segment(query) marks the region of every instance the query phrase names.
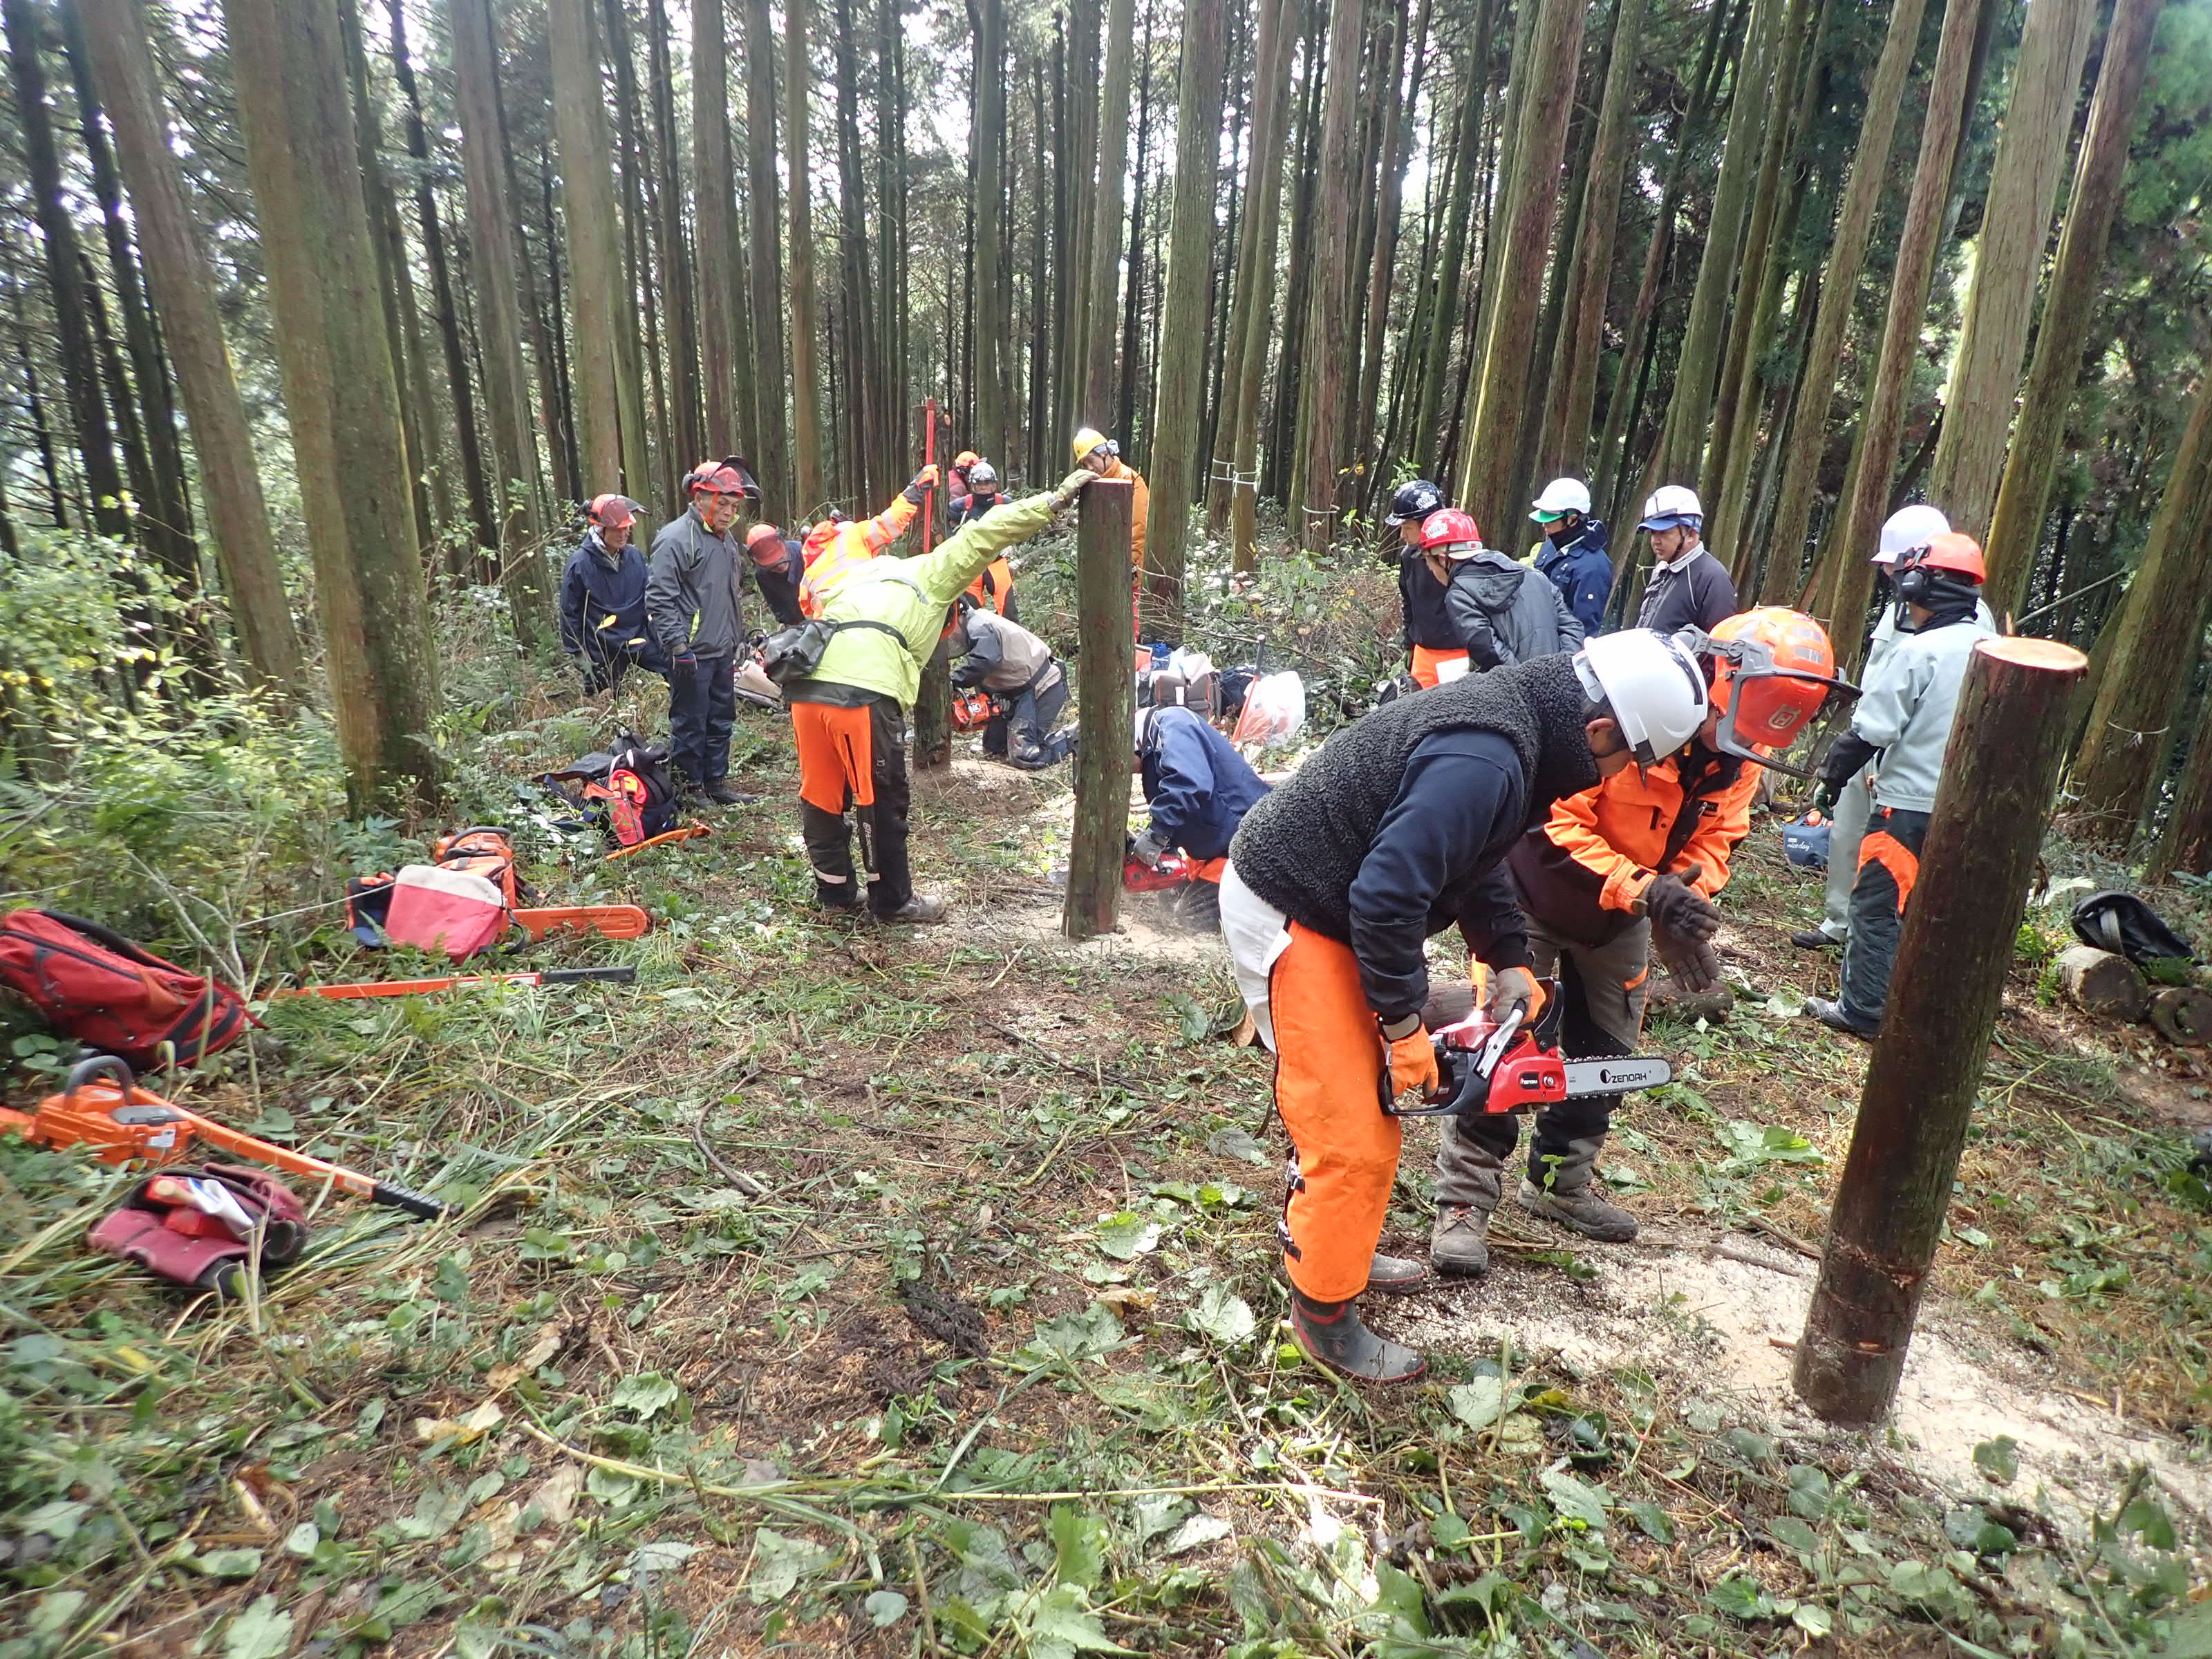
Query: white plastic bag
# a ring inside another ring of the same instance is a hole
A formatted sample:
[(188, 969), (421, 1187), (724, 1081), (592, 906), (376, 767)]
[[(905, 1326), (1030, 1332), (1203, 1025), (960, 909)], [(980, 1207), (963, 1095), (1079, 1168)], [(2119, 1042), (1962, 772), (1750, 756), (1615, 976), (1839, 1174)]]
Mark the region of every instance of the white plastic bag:
[(1305, 692), (1301, 677), (1295, 671), (1282, 671), (1258, 678), (1249, 689), (1232, 738), (1239, 746), (1249, 744), (1265, 747), (1280, 746), (1295, 740), (1305, 723), (1307, 710)]

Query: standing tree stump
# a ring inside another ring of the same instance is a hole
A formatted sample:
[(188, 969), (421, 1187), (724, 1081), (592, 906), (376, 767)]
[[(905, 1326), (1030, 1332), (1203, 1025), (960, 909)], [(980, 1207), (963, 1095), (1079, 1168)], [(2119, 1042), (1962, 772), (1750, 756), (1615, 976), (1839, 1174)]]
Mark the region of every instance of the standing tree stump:
[(1068, 938), (1080, 939), (1114, 931), (1117, 921), (1128, 821), (1129, 778), (1133, 760), (1133, 637), (1130, 615), (1133, 488), (1127, 480), (1098, 479), (1083, 490), (1078, 540), (1079, 654), (1078, 705), (1080, 739), (1075, 761), (1075, 810), (1063, 928)]
[(1893, 1401), (1948, 1206), (2062, 758), (2073, 695), (2088, 665), (2078, 650), (2044, 639), (1996, 637), (1976, 644), (1944, 761), (1942, 778), (1905, 923), (1881, 1036), (1869, 1072), (1793, 1375), (1796, 1388), (1814, 1412), (1832, 1423), (1866, 1426), (1883, 1417)]
[(2132, 1022), (2142, 1018), (2149, 993), (2144, 976), (2125, 957), (2086, 945), (2075, 945), (2063, 951), (2056, 961), (2059, 986), (2069, 1002), (2087, 1013)]

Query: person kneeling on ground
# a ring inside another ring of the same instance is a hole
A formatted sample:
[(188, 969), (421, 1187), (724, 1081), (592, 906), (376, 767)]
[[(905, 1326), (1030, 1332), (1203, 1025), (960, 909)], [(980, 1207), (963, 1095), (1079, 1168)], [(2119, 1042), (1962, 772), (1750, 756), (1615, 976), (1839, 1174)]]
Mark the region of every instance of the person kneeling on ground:
[(802, 830), (816, 881), (816, 901), (825, 909), (851, 913), (860, 908), (852, 854), (853, 820), (857, 820), (870, 912), (879, 921), (901, 924), (941, 921), (946, 906), (940, 897), (914, 893), (908, 853), (909, 786), (905, 761), (904, 721), (919, 690), (922, 669), (952, 623), (947, 613), (961, 590), (1002, 550), (1041, 532), (1093, 476), (1079, 471), (1053, 492), (1040, 493), (963, 529), (927, 556), (872, 560), (830, 596), (820, 620), (834, 629), (811, 674), (786, 684), (799, 766)]
[(1446, 611), (1476, 671), (1485, 671), (1582, 646), (1585, 630), (1551, 579), (1483, 544), (1475, 520), (1455, 507), (1431, 514), (1422, 526), (1422, 544), (1431, 568), (1447, 581)]
[(1290, 780), (1252, 808), (1233, 841), (1221, 890), (1222, 923), (1239, 987), (1262, 1038), (1276, 1053), (1275, 1100), (1294, 1150), (1281, 1230), (1297, 1342), (1320, 1364), (1361, 1381), (1402, 1382), (1423, 1373), (1422, 1356), (1370, 1331), (1354, 1304), (1364, 1289), (1403, 1293), (1426, 1280), (1419, 1264), (1376, 1255), (1395, 1177), (1401, 1131), (1387, 1109), (1402, 1091), (1437, 1089), (1439, 1066), (1421, 1012), (1429, 992), (1424, 941), (1454, 923), (1492, 974), (1486, 1009), (1493, 1019), (1532, 1012), (1538, 994), (1528, 933), (1504, 872), (1507, 853), (1561, 798), (1578, 793), (1636, 761), (1649, 766), (1680, 749), (1705, 720), (1705, 677), (1680, 644), (1644, 630), (1628, 630), (1589, 642), (1577, 654), (1555, 653), (1394, 700), (1336, 735)]
[(1184, 924), (1208, 931), (1219, 925), (1219, 887), (1231, 842), (1247, 811), (1270, 791), (1234, 745), (1201, 712), (1186, 705), (1187, 682), (1164, 673), (1139, 677), (1145, 685), (1134, 721), (1135, 765), (1151, 813), (1147, 827), (1131, 844), (1131, 855), (1151, 868), (1170, 853), (1180, 853), (1194, 865), (1191, 880), (1178, 893), (1176, 909)]
[(633, 664), (665, 677), (669, 673), (669, 661), (648, 629), (646, 601), (647, 574), (645, 558), (631, 538), (640, 504), (619, 495), (595, 495), (586, 507), (587, 532), (564, 570), (560, 595), (560, 635), (563, 651), (580, 665), (586, 696), (616, 688)]
[(690, 788), (716, 805), (744, 804), (753, 799), (726, 782), (735, 704), (733, 677), (736, 654), (746, 635), (741, 599), (742, 570), (729, 532), (744, 497), (744, 482), (734, 466), (703, 461), (683, 480), (688, 508), (656, 533), (648, 565), (646, 606), (652, 633), (671, 662), (670, 757)]
[(1077, 735), (1072, 731), (1054, 732), (1054, 728), (1069, 698), (1066, 673), (1048, 644), (1036, 635), (976, 603), (965, 591), (957, 597), (958, 616), (951, 640), (952, 684), (963, 690), (984, 690), (1006, 708), (1006, 720), (992, 721), (984, 738), (984, 751), (1028, 771), (1043, 769), (1066, 757), (1073, 749)]
[[(1641, 1032), (1654, 953), (1686, 993), (1719, 989), (1718, 960), (1707, 942), (1719, 924), (1713, 901), (1729, 880), (1731, 854), (1748, 833), (1759, 774), (1838, 690), (1831, 642), (1812, 617), (1778, 606), (1726, 618), (1699, 652), (1709, 682), (1709, 714), (1690, 742), (1652, 764), (1623, 769), (1553, 805), (1547, 818), (1517, 841), (1507, 859), (1538, 976), (1559, 975), (1565, 1003), (1561, 1048), (1577, 1058), (1632, 1054)], [(1635, 1217), (1606, 1200), (1595, 1177), (1618, 1095), (1559, 1101), (1536, 1114), (1518, 1205), (1593, 1240), (1625, 1243), (1638, 1236)], [(1487, 1231), (1521, 1128), (1515, 1113), (1443, 1121), (1430, 1263), (1441, 1273), (1478, 1277), (1488, 1268)]]
[(1869, 1039), (1880, 1031), (1905, 908), (1912, 891), (1960, 692), (1974, 647), (1985, 633), (1977, 616), (1985, 571), (1981, 550), (1969, 537), (1946, 532), (1899, 556), (1895, 576), (1901, 637), (1868, 680), (1849, 730), (1835, 740), (1820, 769), (1816, 804), (1828, 811), (1866, 763), (1874, 761), (1872, 808), (1859, 849), (1838, 999), (1808, 999), (1803, 1012), (1833, 1029)]

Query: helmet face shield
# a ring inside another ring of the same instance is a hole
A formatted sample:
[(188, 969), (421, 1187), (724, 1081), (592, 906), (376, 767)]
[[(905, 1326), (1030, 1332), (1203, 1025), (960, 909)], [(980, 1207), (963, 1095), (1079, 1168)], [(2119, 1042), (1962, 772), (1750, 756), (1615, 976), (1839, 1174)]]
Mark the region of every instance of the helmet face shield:
[(1778, 754), (1828, 707), (1831, 696), (1858, 697), (1859, 686), (1808, 667), (1778, 664), (1771, 646), (1755, 637), (1718, 639), (1694, 629), (1676, 636), (1699, 655), (1712, 658), (1715, 668), (1711, 706), (1720, 714), (1711, 744), (1719, 752), (1806, 779), (1816, 774), (1783, 761)]

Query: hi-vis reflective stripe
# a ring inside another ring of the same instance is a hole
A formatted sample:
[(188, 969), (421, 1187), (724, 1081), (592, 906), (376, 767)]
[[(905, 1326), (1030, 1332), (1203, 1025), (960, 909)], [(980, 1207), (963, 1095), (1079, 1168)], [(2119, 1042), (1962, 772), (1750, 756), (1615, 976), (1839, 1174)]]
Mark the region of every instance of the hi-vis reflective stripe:
[(1875, 830), (1864, 835), (1861, 843), (1859, 862), (1861, 870), (1869, 862), (1878, 862), (1890, 874), (1897, 888), (1897, 912), (1903, 913), (1917, 880), (1918, 857), (1900, 842), (1886, 831)]

